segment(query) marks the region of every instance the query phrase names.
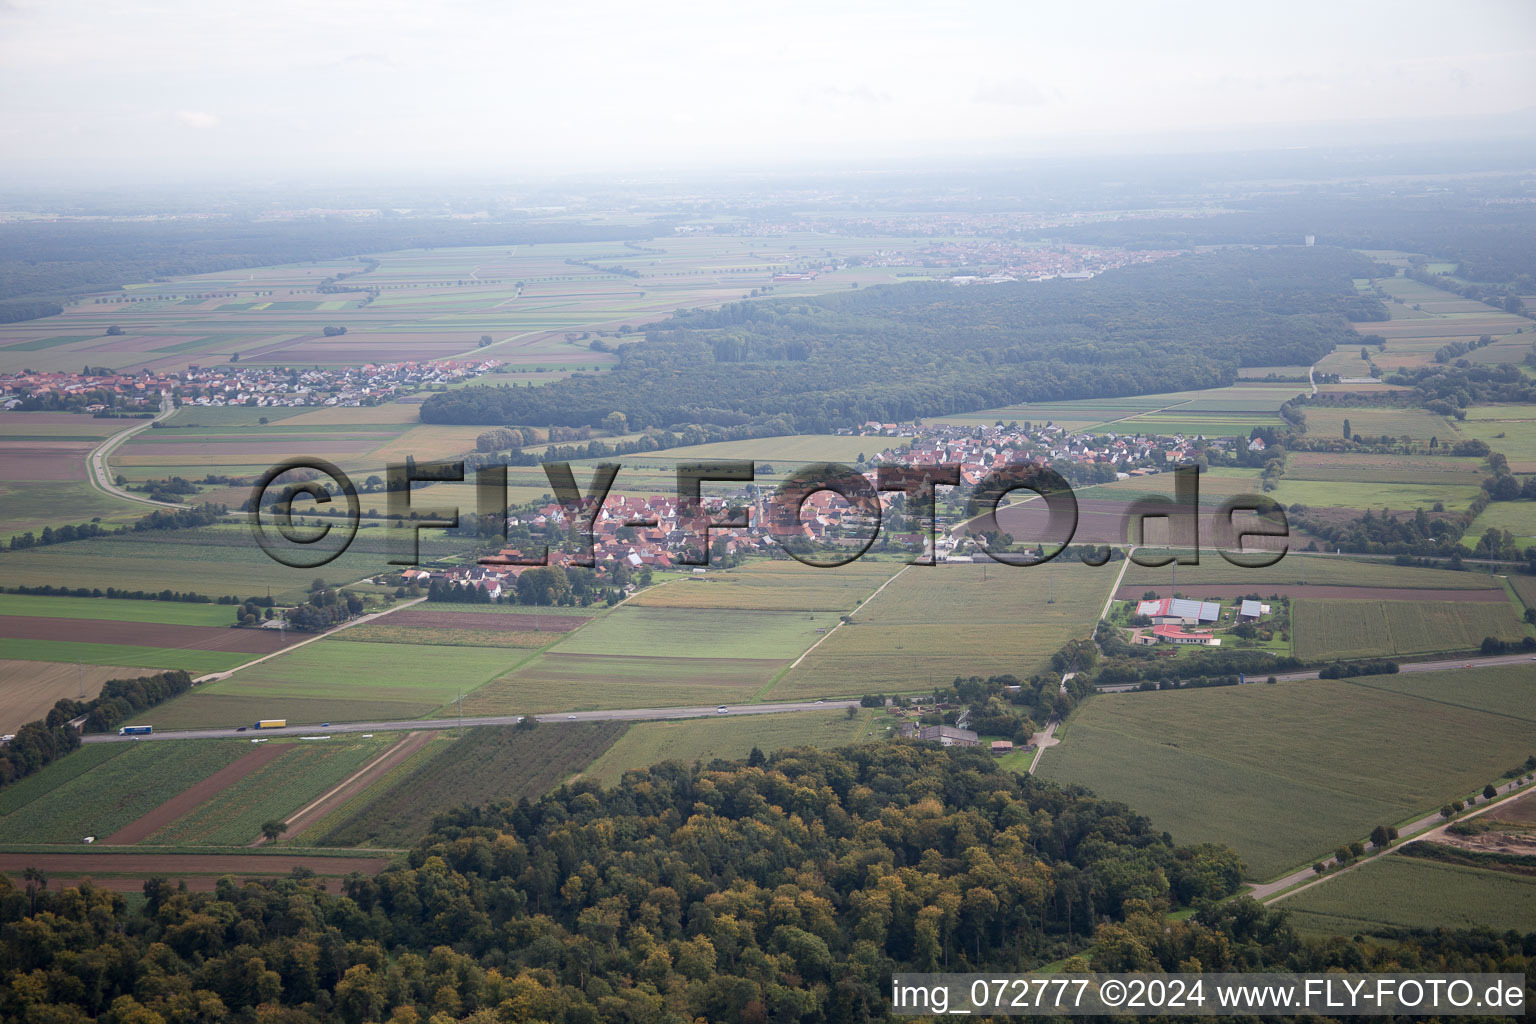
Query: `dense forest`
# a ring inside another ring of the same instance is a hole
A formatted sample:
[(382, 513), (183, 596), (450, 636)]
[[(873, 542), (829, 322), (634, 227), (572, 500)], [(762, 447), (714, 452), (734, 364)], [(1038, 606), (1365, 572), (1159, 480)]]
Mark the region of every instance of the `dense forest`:
[[(30, 222), (0, 226), (0, 300), (49, 298), (172, 276), (341, 258), (361, 253), (428, 247), (610, 241), (651, 238), (666, 228), (655, 225), (597, 225), (577, 223), (467, 223), (462, 221), (416, 219), (366, 221), (337, 218), (302, 222), (261, 222), (234, 220), (183, 222)], [(55, 303), (0, 301), (0, 322), (60, 313)]]
[(1343, 250), (1299, 247), (1264, 251), (1232, 250), (1124, 268), (1087, 282), (1053, 281), (958, 288), (943, 282), (886, 286), (809, 299), (774, 299), (730, 304), (718, 310), (684, 310), (649, 330), (644, 340), (619, 347), (620, 364), (608, 373), (572, 377), (541, 387), (472, 387), (432, 396), (420, 412), (424, 422), (596, 426), (619, 411), (630, 430), (696, 424), (766, 424), (783, 433), (822, 431), (872, 420), (900, 421), (1024, 402), (1150, 393), (1231, 384), (1240, 366), (1310, 364), (1355, 337), (1348, 322), (1384, 316), (1377, 300), (1356, 295), (1351, 278), (1371, 276), (1373, 263)]
[(1438, 260), (1456, 262), (1459, 276), (1475, 281), (1509, 283), (1536, 277), (1536, 211), (1515, 202), (1491, 202), (1476, 196), (1444, 195), (1368, 200), (1357, 197), (1302, 196), (1232, 203), (1245, 209), (1203, 218), (1178, 217), (1115, 221), (1051, 231), (1052, 236), (1070, 242), (1136, 247), (1179, 248), (1220, 244), (1300, 244), (1307, 234), (1315, 235), (1318, 244), (1370, 250), (1393, 250), (1425, 254)]
[[(692, 769), (672, 762), (629, 774), (613, 789), (575, 784), (542, 799), (444, 814), (401, 864), (371, 878), (353, 874), (336, 894), (303, 876), (242, 884), (227, 876), (209, 893), (192, 893), (152, 878), (140, 905), (87, 885), (58, 892), (31, 873), (22, 888), (0, 879), (0, 1018), (35, 1024), (199, 1024), (242, 1020), (282, 1024), (512, 1024), (516, 1022), (850, 1022), (888, 1019), (887, 986), (894, 970), (1020, 970), (1067, 956), (1073, 970), (1442, 969), (1529, 971), (1536, 938), (1442, 931), (1402, 942), (1302, 944), (1278, 913), (1230, 896), (1240, 884), (1237, 857), (1223, 847), (1180, 848), (1129, 809), (998, 769), (986, 753), (892, 742), (832, 752), (802, 749)], [(1194, 917), (1170, 923), (1164, 913), (1184, 905), (1198, 908)]]

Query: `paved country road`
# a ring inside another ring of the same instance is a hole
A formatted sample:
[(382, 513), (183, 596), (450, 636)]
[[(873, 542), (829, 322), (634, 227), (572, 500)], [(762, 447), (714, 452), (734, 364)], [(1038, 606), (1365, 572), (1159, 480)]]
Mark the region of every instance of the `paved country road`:
[[(273, 736), (309, 736), (342, 733), (453, 729), (459, 726), (505, 726), (518, 724), (525, 716), (507, 715), (454, 718), (334, 723), (328, 727), (312, 724), (240, 732), (233, 726), (227, 729), (158, 731), (146, 736), (121, 736), (113, 733), (84, 736), (82, 743), (136, 742), (238, 737), (248, 739)], [(815, 710), (833, 710), (860, 706), (858, 700), (828, 700), (821, 701), (785, 702), (730, 706), (722, 714), (715, 705), (692, 707), (657, 708), (564, 712), (534, 716), (543, 724), (603, 721), (635, 721), (735, 717)]]
[(160, 502), (128, 491), (116, 485), (107, 461), (110, 455), (119, 447), (137, 434), (152, 428), (153, 424), (170, 416), (175, 410), (170, 398), (162, 397), (160, 411), (154, 418), (144, 421), (139, 425), (111, 436), (89, 454), (87, 461), (89, 481), (98, 489), (119, 498), (160, 508), (184, 509), (190, 506), (177, 503)]
[[(1320, 859), (1336, 868), (1331, 874), (1318, 875), (1312, 867), (1302, 868), (1275, 880), (1255, 886), (1245, 894), (1260, 902), (1273, 902), (1330, 880), (1376, 858), (1372, 856), (1338, 869), (1330, 855)], [(1415, 841), (1434, 837), (1448, 824), (1484, 813), (1495, 805), (1487, 800), (1482, 805), (1452, 819), (1443, 818), (1438, 812), (1427, 815), (1399, 829), (1399, 840), (1376, 856), (1388, 855)], [(1497, 798), (1506, 796), (1523, 787), (1518, 779), (1506, 782), (1496, 787)], [(1369, 846), (1369, 838), (1363, 840)]]

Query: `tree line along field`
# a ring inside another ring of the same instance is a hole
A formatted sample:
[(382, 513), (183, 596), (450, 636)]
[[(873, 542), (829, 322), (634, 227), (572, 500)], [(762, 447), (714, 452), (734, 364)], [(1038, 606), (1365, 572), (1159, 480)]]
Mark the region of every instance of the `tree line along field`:
[(1463, 535), (1461, 542), (1462, 547), (1470, 551), (1475, 549), (1478, 541), (1489, 528), (1512, 534), (1523, 548), (1536, 543), (1536, 504), (1524, 501), (1514, 502), (1493, 502), (1477, 517)]
[(59, 699), (92, 699), (99, 695), (102, 684), (111, 679), (138, 678), (170, 666), (91, 665), (15, 659), (0, 659), (0, 734), (13, 734), (22, 724), (44, 718)]
[(866, 692), (919, 692), (950, 683), (956, 676), (1013, 674), (1022, 678), (1047, 668), (1050, 656), (1071, 638), (1089, 635), (1114, 582), (1116, 567), (1094, 568), (1059, 560), (1029, 567), (954, 563), (908, 567), (771, 687), (766, 699), (783, 700), (814, 696), (858, 696)]
[[(1324, 856), (1341, 844), (1364, 837), (1376, 824), (1397, 824), (1433, 811), (1448, 800), (1477, 789), (1532, 753), (1536, 708), (1536, 668), (1520, 665), (1332, 681), (1314, 681), (1097, 696), (1079, 707), (1041, 761), (1037, 774), (1050, 781), (1083, 785), (1104, 797), (1125, 801), (1185, 842), (1227, 842), (1243, 856), (1249, 878), (1266, 879)], [(1436, 737), (1475, 737), (1475, 742), (1442, 742)]]
[(1468, 928), (1483, 927), (1498, 931), (1527, 929), (1536, 916), (1536, 877), (1453, 864), (1446, 864), (1400, 855), (1377, 857), (1339, 876), (1286, 897), (1277, 904), (1300, 934), (1320, 936), (1366, 934), (1389, 935), (1398, 929)]
[(665, 722), (641, 722), (630, 725), (624, 734), (577, 776), (607, 785), (616, 784), (626, 771), (645, 768), (663, 761), (677, 761), (688, 764), (719, 759), (745, 760), (755, 747), (767, 754), (779, 749), (806, 746), (827, 749), (887, 738), (884, 730), (873, 731), (874, 712), (864, 708), (851, 720), (841, 707), (835, 711), (812, 711), (719, 720), (693, 719)]
[(1430, 603), (1410, 600), (1362, 601), (1304, 599), (1296, 600), (1292, 611), (1296, 655), (1306, 660), (1359, 658), (1475, 650), (1487, 636), (1506, 642), (1519, 642), (1529, 632), (1512, 604), (1479, 601)]

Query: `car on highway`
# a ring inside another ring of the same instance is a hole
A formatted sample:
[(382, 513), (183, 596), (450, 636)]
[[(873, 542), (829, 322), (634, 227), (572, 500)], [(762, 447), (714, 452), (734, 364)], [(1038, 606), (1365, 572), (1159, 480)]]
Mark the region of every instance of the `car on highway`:
[(331, 723), (327, 722), (325, 722), (320, 724), (322, 728), (327, 728), (331, 726)]
[(247, 726), (241, 726), (236, 729), (237, 732), (243, 732), (247, 731)]
[(717, 713), (723, 714), (728, 713), (728, 706), (721, 706), (717, 707)]
[(572, 721), (576, 720), (576, 716), (574, 715), (568, 715), (566, 720), (570, 720)]

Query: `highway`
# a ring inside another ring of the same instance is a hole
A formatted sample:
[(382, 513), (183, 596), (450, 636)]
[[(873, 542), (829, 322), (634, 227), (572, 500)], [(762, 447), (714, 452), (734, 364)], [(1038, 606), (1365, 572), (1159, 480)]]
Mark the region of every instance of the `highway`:
[[(344, 733), (454, 729), (460, 726), (511, 726), (523, 720), (522, 715), (507, 715), (362, 722), (339, 722), (326, 726), (315, 723), (257, 730), (247, 726), (244, 732), (235, 727), (219, 729), (158, 731), (146, 736), (121, 736), (114, 733), (83, 736), (82, 743), (146, 742), (238, 737), (248, 739), (277, 736), (308, 736)], [(572, 722), (668, 720), (698, 718), (722, 718), (816, 710), (833, 710), (859, 706), (858, 700), (829, 700), (825, 701), (783, 702), (729, 706), (722, 714), (716, 705), (692, 707), (656, 708), (561, 712), (535, 716), (542, 725)]]

